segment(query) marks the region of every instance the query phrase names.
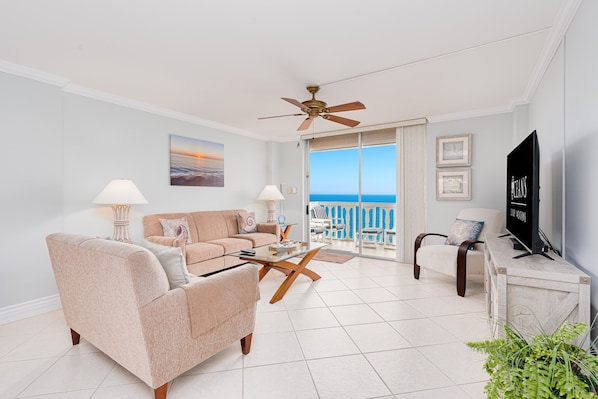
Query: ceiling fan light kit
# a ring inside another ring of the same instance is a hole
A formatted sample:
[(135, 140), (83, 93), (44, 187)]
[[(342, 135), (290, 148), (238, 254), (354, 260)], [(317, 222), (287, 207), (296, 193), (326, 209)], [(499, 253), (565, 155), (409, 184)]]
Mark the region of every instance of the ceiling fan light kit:
[(316, 99), (315, 95), (319, 90), (319, 86), (314, 85), (312, 86), (307, 86), (307, 90), (312, 94), (312, 98), (303, 102), (290, 98), (281, 98), (285, 101), (300, 108), (303, 114), (291, 114), (257, 118), (260, 119), (267, 119), (281, 117), (307, 115), (307, 117), (301, 124), (297, 130), (300, 131), (308, 129), (312, 122), (312, 120), (320, 116), (324, 119), (351, 127), (359, 125), (359, 121), (341, 117), (330, 114), (337, 112), (341, 112), (365, 109), (365, 105), (358, 101), (329, 107), (328, 108), (326, 102)]

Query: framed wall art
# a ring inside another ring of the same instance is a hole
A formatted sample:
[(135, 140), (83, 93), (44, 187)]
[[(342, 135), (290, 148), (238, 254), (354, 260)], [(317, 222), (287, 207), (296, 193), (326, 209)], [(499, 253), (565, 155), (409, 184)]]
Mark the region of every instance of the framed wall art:
[(444, 167), (467, 166), (471, 166), (471, 152), (472, 134), (467, 134), (463, 135), (447, 136), (437, 137), (436, 139), (437, 167)]
[(170, 135), (170, 184), (174, 186), (199, 186), (224, 187), (224, 144), (175, 135)]
[(437, 169), (436, 176), (437, 184), (436, 182), (437, 200), (471, 200), (471, 168), (464, 168), (462, 169)]

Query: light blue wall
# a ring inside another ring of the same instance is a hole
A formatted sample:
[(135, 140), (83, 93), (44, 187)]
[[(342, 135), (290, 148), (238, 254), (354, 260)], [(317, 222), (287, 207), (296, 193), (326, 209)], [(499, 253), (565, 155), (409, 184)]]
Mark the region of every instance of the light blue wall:
[[(598, 2), (585, 0), (581, 5), (530, 104), (530, 128), (538, 130), (541, 150), (543, 182), (541, 193), (541, 223), (552, 231), (553, 245), (562, 247), (566, 259), (581, 268), (593, 278), (591, 291), (593, 315), (598, 307), (598, 265), (596, 254), (598, 246), (598, 208), (595, 200), (598, 195), (598, 115), (598, 55), (595, 50), (598, 42), (598, 26), (594, 23), (598, 15)], [(543, 224), (547, 219), (552, 224)]]
[(565, 247), (567, 259), (581, 267), (592, 276), (592, 301), (594, 313), (598, 307), (598, 263), (597, 259), (598, 239), (598, 207), (596, 201), (598, 197), (598, 109), (598, 55), (596, 48), (598, 41), (598, 2), (591, 0), (584, 0), (565, 38), (565, 173)]
[[(427, 231), (447, 234), (459, 211), (464, 208), (479, 207), (497, 209), (504, 212), (506, 205), (506, 156), (512, 147), (513, 117), (512, 113), (494, 115), (443, 122), (429, 123), (427, 129), (426, 189), (427, 193)], [(468, 201), (437, 201), (436, 196), (436, 138), (440, 136), (447, 136), (472, 133), (472, 151), (471, 180), (472, 199)]]
[[(112, 178), (131, 178), (150, 202), (146, 205), (133, 205), (130, 217), (130, 231), (133, 240), (140, 240), (143, 235), (141, 218), (146, 214), (163, 212), (243, 208), (255, 211), (259, 219), (266, 219), (265, 204), (255, 199), (266, 182), (271, 161), (266, 142), (206, 126), (154, 114), (66, 92), (53, 85), (0, 72), (0, 128), (3, 138), (0, 174), (2, 187), (0, 212), (3, 225), (0, 240), (2, 263), (0, 270), (0, 309), (57, 294), (44, 240), (46, 235), (60, 231), (96, 236), (113, 236), (113, 219), (111, 207), (92, 204), (93, 199)], [(169, 134), (174, 134), (222, 143), (225, 151), (225, 187), (172, 187), (169, 181)]]
[[(131, 208), (130, 227), (132, 240), (142, 239), (141, 217), (145, 214), (176, 211), (212, 210), (242, 208), (256, 211), (259, 218), (265, 219), (265, 204), (255, 200), (267, 180), (268, 151), (266, 142), (191, 123), (112, 104), (81, 96), (65, 93), (64, 98), (64, 129), (65, 153), (64, 158), (65, 172), (64, 177), (65, 195), (64, 206), (66, 231), (85, 234), (112, 236), (112, 213), (109, 207), (92, 205), (91, 201), (112, 178), (125, 178), (133, 180), (148, 201), (148, 205), (136, 205)], [(224, 154), (225, 182), (223, 187), (192, 187), (170, 186), (169, 173), (169, 141), (170, 133), (224, 144)]]
[(540, 160), (540, 209), (539, 224), (541, 229), (545, 232), (553, 246), (558, 249), (562, 249), (562, 234), (563, 205), (562, 201), (563, 173), (564, 111), (564, 55), (563, 46), (560, 46), (538, 87), (529, 106), (529, 129), (517, 132), (516, 143), (518, 143), (532, 131), (537, 131), (541, 155)]
[(0, 308), (54, 294), (56, 290), (53, 274), (49, 268), (44, 238), (49, 233), (62, 230), (63, 224), (63, 150), (61, 104), (61, 91), (54, 86), (7, 74), (0, 73), (0, 130), (2, 137), (0, 164), (0, 182), (2, 189), (0, 196), (0, 217), (2, 224), (0, 231), (0, 251), (2, 258), (0, 265)]
[[(284, 211), (287, 222), (298, 224), (292, 227), (289, 239), (300, 240), (305, 239), (304, 234), (306, 225), (305, 220), (304, 182), (305, 182), (303, 170), (304, 145), (297, 145), (297, 141), (278, 143), (278, 152), (277, 167), (279, 170), (279, 183), (282, 184), (282, 193), (285, 198), (284, 205)], [(296, 194), (289, 193), (288, 188), (296, 188)]]

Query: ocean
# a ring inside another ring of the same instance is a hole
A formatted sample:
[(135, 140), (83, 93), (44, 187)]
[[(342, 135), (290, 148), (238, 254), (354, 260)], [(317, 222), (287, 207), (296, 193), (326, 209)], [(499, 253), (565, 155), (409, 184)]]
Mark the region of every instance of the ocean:
[[(358, 194), (310, 194), (310, 202), (358, 202)], [(378, 195), (362, 194), (362, 202), (371, 203), (396, 203), (396, 195)]]
[(201, 186), (224, 187), (224, 162), (220, 159), (216, 159), (202, 158), (180, 154), (171, 153), (171, 158), (170, 179), (171, 185), (184, 186)]
[(224, 175), (224, 164), (223, 160), (217, 160), (206, 158), (201, 158), (180, 154), (171, 153), (171, 172), (170, 170), (171, 177), (188, 176), (211, 175)]

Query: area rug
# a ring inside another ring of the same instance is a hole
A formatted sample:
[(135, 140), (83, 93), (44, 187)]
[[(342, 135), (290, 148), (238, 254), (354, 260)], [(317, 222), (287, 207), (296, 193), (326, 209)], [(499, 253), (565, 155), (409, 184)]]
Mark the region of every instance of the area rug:
[(316, 256), (312, 259), (314, 260), (342, 264), (355, 257), (350, 255), (321, 251), (316, 254)]

